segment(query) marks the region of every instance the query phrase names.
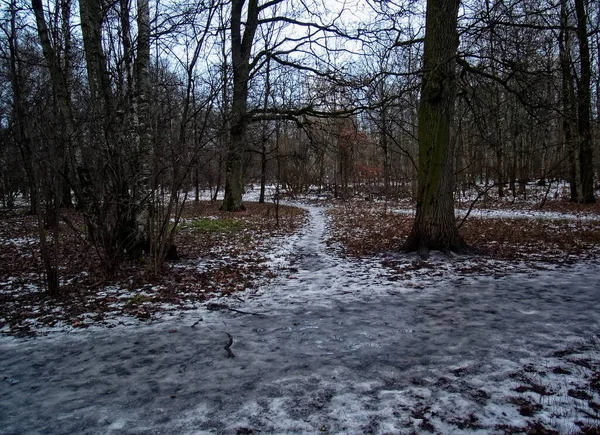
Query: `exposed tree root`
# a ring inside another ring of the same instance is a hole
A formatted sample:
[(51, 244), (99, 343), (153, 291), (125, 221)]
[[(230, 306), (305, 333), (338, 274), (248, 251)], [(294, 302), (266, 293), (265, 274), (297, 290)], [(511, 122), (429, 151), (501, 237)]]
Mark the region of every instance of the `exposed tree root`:
[(468, 247), (460, 235), (456, 234), (450, 237), (444, 237), (443, 240), (437, 239), (438, 240), (422, 235), (417, 235), (412, 233), (406, 241), (402, 249), (407, 252), (417, 252), (422, 259), (425, 260), (429, 258), (430, 252), (432, 250), (439, 250), (445, 253), (453, 252), (459, 254), (464, 254), (470, 252)]

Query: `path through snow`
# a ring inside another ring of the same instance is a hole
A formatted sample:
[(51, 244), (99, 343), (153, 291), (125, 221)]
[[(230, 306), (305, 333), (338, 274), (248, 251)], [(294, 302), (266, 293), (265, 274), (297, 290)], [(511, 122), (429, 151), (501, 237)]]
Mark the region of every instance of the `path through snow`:
[[(525, 273), (496, 279), (489, 277), (450, 277), (426, 282), (424, 288), (410, 288), (407, 281), (386, 279), (384, 270), (377, 263), (342, 260), (326, 249), (323, 240), (327, 230), (324, 209), (309, 206), (310, 218), (303, 232), (286, 240), (271, 257), (282, 276), (254, 294), (246, 294), (244, 304), (232, 305), (234, 298), (220, 302), (257, 316), (226, 310), (196, 310), (154, 323), (108, 329), (74, 330), (31, 339), (0, 338), (0, 434), (38, 434), (335, 433), (502, 433), (509, 426), (524, 427), (537, 420), (566, 434), (577, 430), (574, 421), (587, 421), (579, 408), (590, 401), (600, 403), (599, 395), (585, 383), (600, 360), (600, 267), (588, 265), (566, 270)], [(579, 387), (592, 397), (581, 401), (567, 395), (568, 391)], [(227, 358), (228, 333), (232, 336), (234, 358)], [(523, 415), (524, 404), (531, 403), (531, 415)], [(541, 394), (532, 386), (543, 386), (550, 395)]]

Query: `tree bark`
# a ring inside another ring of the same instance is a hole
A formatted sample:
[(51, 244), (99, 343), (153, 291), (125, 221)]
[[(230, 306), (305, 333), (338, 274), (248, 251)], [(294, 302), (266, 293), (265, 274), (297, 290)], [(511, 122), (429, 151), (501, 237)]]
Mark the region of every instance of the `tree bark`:
[(34, 174), (34, 158), (30, 136), (30, 129), (28, 123), (29, 118), (23, 89), (24, 77), (20, 53), (17, 22), (17, 5), (15, 0), (12, 0), (9, 5), (9, 33), (8, 37), (9, 55), (9, 63), (8, 72), (10, 77), (11, 89), (13, 96), (12, 101), (13, 123), (12, 128), (14, 132), (15, 141), (21, 156), (27, 180), (27, 188), (29, 191), (29, 202), (30, 208), (29, 213), (33, 215), (37, 214), (39, 205), (38, 188)]
[[(42, 47), (43, 56), (49, 68), (53, 91), (58, 109), (58, 115), (65, 143), (56, 144), (56, 154), (55, 170), (61, 170), (63, 179), (60, 184), (64, 194), (55, 191), (58, 203), (67, 206), (72, 205), (71, 194), (68, 177), (69, 169), (67, 154), (75, 131), (73, 112), (68, 85), (68, 72), (61, 67), (57, 50), (52, 46), (41, 0), (32, 0), (31, 4), (36, 20), (37, 31)], [(65, 59), (65, 68), (69, 68), (70, 42), (70, 36), (65, 35), (65, 45), (64, 49)], [(70, 15), (68, 10), (71, 5), (67, 2), (63, 2), (62, 20), (69, 20)], [(68, 27), (63, 22), (63, 28)]]
[(107, 125), (111, 116), (112, 110), (112, 94), (105, 56), (102, 44), (102, 3), (95, 0), (79, 0), (80, 15), (83, 40), (87, 71), (87, 78), (92, 100), (92, 109), (95, 109), (95, 115)]
[(577, 92), (579, 145), (580, 180), (581, 192), (580, 200), (584, 203), (595, 203), (594, 187), (593, 183), (594, 173), (594, 156), (592, 144), (591, 125), (590, 119), (591, 109), (591, 97), (590, 92), (591, 72), (589, 42), (587, 32), (587, 17), (585, 0), (575, 0), (575, 7), (577, 18), (577, 33), (579, 45), (580, 63), (580, 75)]
[(458, 0), (427, 0), (426, 31), (424, 51), (424, 71), (419, 108), (419, 125), (418, 129), (419, 147), (419, 170), (416, 215), (412, 230), (405, 244), (405, 250), (418, 251), (422, 258), (428, 258), (430, 249), (438, 249), (444, 251), (464, 252), (466, 246), (456, 227), (453, 196), (454, 178), (454, 143), (451, 138), (456, 90), (456, 56), (459, 41), (457, 31)]
[(565, 151), (569, 157), (568, 162), (568, 175), (570, 187), (570, 200), (573, 202), (578, 202), (579, 196), (579, 181), (577, 175), (577, 148), (574, 139), (574, 134), (578, 128), (573, 124), (576, 118), (575, 107), (575, 100), (573, 82), (573, 78), (571, 70), (571, 61), (569, 53), (571, 44), (569, 35), (568, 24), (567, 0), (563, 0), (561, 4), (561, 29), (559, 33), (559, 53), (561, 69), (561, 73), (562, 93), (561, 97), (563, 114), (562, 121), (562, 131), (565, 147)]
[(147, 209), (147, 198), (151, 189), (150, 176), (151, 169), (152, 141), (150, 127), (150, 106), (149, 102), (150, 92), (150, 78), (149, 74), (150, 62), (150, 20), (148, 0), (137, 0), (137, 25), (138, 29), (137, 46), (137, 52), (134, 64), (136, 85), (135, 100), (135, 133), (136, 139), (135, 160), (135, 184), (133, 194), (133, 212), (136, 222), (135, 235), (136, 243), (148, 239), (148, 233), (150, 214)]
[[(267, 128), (268, 126), (267, 121), (263, 121), (261, 131), (261, 165), (260, 188), (259, 203), (265, 203), (265, 196), (267, 176)], [(266, 71), (266, 78), (263, 105), (263, 110), (266, 112), (271, 89), (270, 76), (270, 62), (267, 60)]]
[[(231, 123), (227, 157), (226, 162), (226, 179), (224, 199), (221, 209), (225, 211), (237, 211), (246, 209), (242, 201), (244, 189), (243, 157), (246, 141), (248, 118), (247, 110), (248, 86), (250, 71), (250, 55), (258, 23), (258, 0), (248, 0), (247, 15), (244, 25), (242, 25), (242, 13), (246, 0), (232, 0), (231, 13), (231, 36), (233, 79), (233, 93), (231, 109)], [(242, 35), (242, 26), (244, 30)]]
[(150, 82), (149, 67), (150, 69), (150, 26), (149, 5), (148, 0), (137, 0), (137, 11), (138, 15), (137, 20), (138, 31), (137, 44), (137, 53), (134, 66), (136, 79), (136, 91), (139, 144), (138, 152), (142, 160), (142, 177), (148, 178), (148, 156), (151, 150), (151, 144), (149, 106)]

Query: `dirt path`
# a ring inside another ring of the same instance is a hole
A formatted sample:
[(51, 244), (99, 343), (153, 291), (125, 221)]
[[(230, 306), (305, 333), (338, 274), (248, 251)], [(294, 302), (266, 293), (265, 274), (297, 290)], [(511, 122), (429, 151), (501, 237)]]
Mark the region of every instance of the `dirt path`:
[[(531, 272), (498, 279), (489, 277), (429, 279), (421, 288), (411, 288), (408, 281), (389, 281), (376, 263), (344, 261), (326, 250), (322, 240), (327, 231), (324, 210), (309, 206), (310, 220), (303, 232), (289, 239), (272, 258), (281, 268), (281, 278), (235, 306), (232, 299), (220, 301), (238, 310), (262, 315), (241, 314), (216, 305), (157, 323), (111, 329), (79, 330), (26, 340), (0, 338), (0, 434), (77, 434), (294, 433), (519, 433), (517, 428), (540, 423), (564, 433), (578, 429), (574, 422), (593, 423), (594, 410), (585, 404), (600, 402), (589, 378), (600, 369), (600, 268), (591, 265), (551, 272)], [(569, 396), (570, 389), (587, 393), (585, 400)], [(227, 356), (228, 333), (232, 338), (233, 359)]]

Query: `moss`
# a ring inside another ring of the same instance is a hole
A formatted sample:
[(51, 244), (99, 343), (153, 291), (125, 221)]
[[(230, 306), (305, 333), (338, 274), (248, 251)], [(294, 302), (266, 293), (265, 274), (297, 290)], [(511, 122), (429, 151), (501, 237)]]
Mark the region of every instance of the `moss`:
[(151, 298), (145, 295), (138, 293), (136, 293), (128, 299), (127, 304), (130, 305), (138, 305), (142, 304), (146, 302), (150, 302)]
[(195, 231), (204, 232), (209, 232), (226, 233), (238, 230), (243, 227), (243, 223), (239, 221), (233, 219), (224, 219), (196, 219), (185, 225), (190, 228), (191, 228)]

